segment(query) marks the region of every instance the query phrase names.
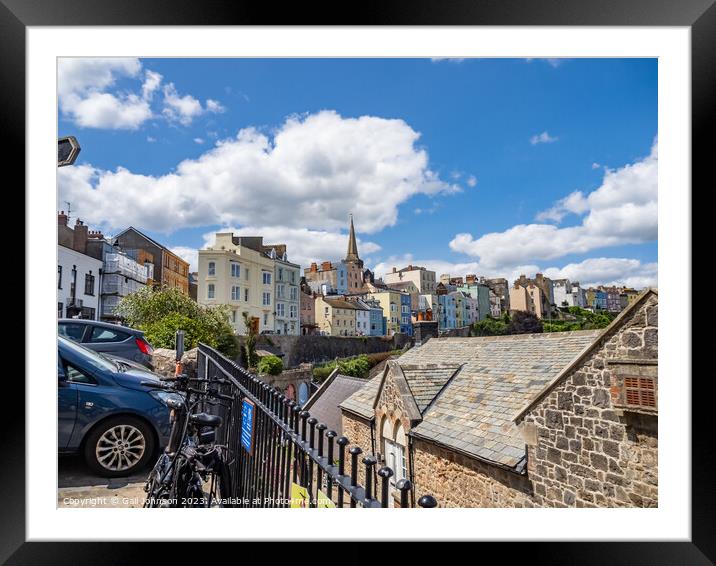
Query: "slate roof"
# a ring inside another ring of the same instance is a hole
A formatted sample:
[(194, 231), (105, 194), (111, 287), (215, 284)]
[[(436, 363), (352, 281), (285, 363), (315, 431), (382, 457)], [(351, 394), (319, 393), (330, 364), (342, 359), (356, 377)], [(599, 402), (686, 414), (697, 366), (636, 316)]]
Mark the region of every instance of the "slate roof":
[(383, 377), (383, 372), (381, 372), (369, 380), (356, 392), (339, 404), (339, 407), (363, 417), (371, 420), (374, 416), (373, 404), (377, 395), (381, 381)]
[(460, 365), (455, 364), (447, 365), (428, 364), (416, 366), (400, 363), (402, 369), (416, 403), (421, 415), (429, 405), (456, 372), (460, 369)]
[[(453, 377), (427, 410), (423, 409), (422, 421), (410, 431), (411, 435), (429, 440), (481, 459), (511, 468), (520, 468), (525, 457), (525, 443), (518, 431), (513, 419), (518, 410), (531, 400), (567, 366), (596, 341), (602, 332), (598, 330), (487, 337), (461, 338), (433, 338), (421, 346), (407, 351), (398, 360), (408, 380), (411, 367), (438, 364), (462, 365), (462, 369)], [(380, 381), (379, 375), (341, 404), (342, 408), (367, 418), (373, 418), (373, 405)], [(437, 375), (431, 391), (429, 384), (432, 378), (421, 376), (417, 378), (425, 389), (420, 388), (416, 401), (420, 405), (435, 389), (443, 376)]]
[(303, 409), (309, 411), (311, 415), (327, 426), (329, 430), (333, 430), (340, 435), (342, 434), (342, 422), (339, 404), (367, 384), (365, 379), (345, 375), (337, 373), (331, 380), (327, 380), (306, 402)]

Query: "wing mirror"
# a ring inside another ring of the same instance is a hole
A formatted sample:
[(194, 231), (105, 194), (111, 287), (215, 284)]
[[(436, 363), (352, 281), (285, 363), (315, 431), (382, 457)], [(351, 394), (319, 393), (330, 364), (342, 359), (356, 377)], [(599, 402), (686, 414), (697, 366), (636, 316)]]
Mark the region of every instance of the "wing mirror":
[(61, 365), (58, 365), (58, 384), (62, 385), (66, 383), (67, 381), (67, 376), (64, 369)]

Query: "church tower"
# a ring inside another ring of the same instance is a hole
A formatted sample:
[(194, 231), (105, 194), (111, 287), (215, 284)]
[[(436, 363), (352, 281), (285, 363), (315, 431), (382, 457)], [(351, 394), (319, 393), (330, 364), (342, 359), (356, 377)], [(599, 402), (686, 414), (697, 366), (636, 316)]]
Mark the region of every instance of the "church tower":
[(357, 243), (354, 226), (352, 213), (350, 216), (350, 228), (348, 246), (347, 254), (345, 260), (346, 263), (350, 263), (358, 265), (361, 269), (363, 266), (363, 262), (360, 258), (358, 254)]

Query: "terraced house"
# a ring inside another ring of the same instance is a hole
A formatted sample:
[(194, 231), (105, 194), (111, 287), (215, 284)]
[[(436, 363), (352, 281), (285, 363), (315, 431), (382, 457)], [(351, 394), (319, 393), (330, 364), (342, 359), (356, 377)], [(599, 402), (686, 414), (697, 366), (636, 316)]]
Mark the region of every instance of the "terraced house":
[(656, 507), (658, 502), (658, 293), (648, 289), (604, 330), (469, 338), (433, 338), (385, 365), (385, 370), (341, 403), (343, 434), (367, 452), (378, 454), (382, 462), (397, 471), (392, 481), (408, 477), (414, 484), (414, 494), (432, 493), (442, 507)]

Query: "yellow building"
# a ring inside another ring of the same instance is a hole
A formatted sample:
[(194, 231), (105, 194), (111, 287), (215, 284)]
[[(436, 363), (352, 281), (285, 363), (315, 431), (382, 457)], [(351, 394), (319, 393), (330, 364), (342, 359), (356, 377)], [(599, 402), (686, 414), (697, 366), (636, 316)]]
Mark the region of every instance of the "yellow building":
[(341, 298), (324, 297), (319, 295), (315, 301), (315, 322), (322, 334), (334, 336), (356, 336), (356, 305)]
[(231, 309), (230, 320), (237, 334), (246, 334), (242, 313), (247, 311), (258, 331), (275, 331), (274, 262), (267, 254), (261, 237), (234, 237), (232, 233), (217, 233), (214, 246), (198, 251), (198, 283), (197, 300), (202, 305), (229, 305)]
[(370, 293), (369, 296), (379, 301), (383, 311), (383, 315), (386, 320), (386, 334), (391, 335), (400, 332), (401, 324), (401, 293), (397, 291), (386, 290), (377, 292)]

